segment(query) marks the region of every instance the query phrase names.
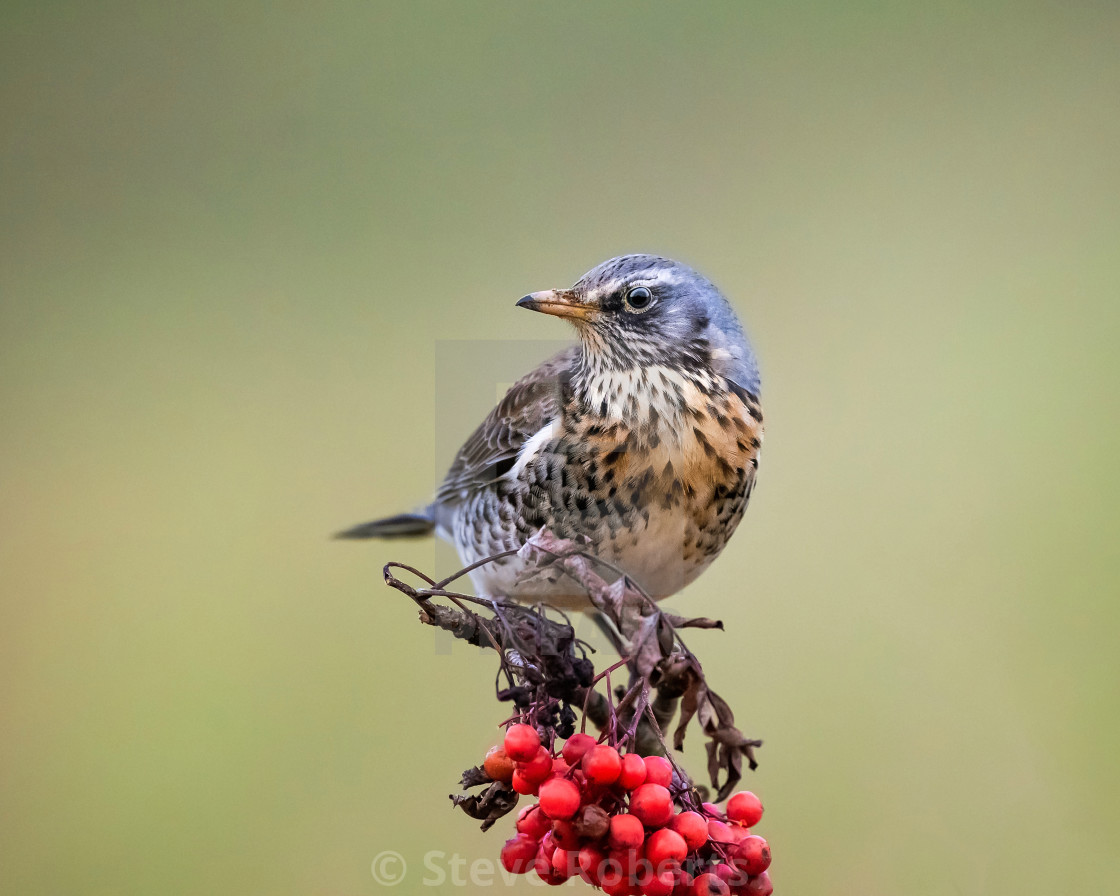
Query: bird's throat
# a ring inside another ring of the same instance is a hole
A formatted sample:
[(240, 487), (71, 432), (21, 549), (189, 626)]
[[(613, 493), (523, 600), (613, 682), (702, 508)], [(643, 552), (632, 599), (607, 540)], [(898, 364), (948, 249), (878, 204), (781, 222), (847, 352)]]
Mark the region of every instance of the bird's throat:
[(709, 369), (688, 370), (668, 364), (652, 364), (623, 367), (616, 365), (597, 365), (593, 362), (581, 366), (573, 383), (576, 395), (585, 412), (601, 419), (604, 425), (619, 424), (631, 428), (659, 432), (670, 435), (680, 429), (698, 396), (710, 393), (717, 385), (718, 378)]

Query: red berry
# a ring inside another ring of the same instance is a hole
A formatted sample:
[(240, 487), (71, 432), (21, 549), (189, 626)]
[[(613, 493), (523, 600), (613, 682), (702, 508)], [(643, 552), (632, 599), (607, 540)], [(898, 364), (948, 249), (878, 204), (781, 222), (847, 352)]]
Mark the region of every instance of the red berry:
[(526, 724), (515, 724), (507, 730), (504, 740), (504, 747), (508, 756), (515, 762), (527, 762), (532, 760), (537, 754), (540, 744), (540, 738), (535, 728)]
[(642, 896), (671, 896), (676, 888), (677, 876), (675, 870), (663, 870), (647, 875), (641, 884), (641, 890)]
[(771, 896), (774, 890), (773, 885), (767, 871), (750, 878), (744, 887), (740, 891), (743, 896)]
[(732, 866), (723, 862), (721, 862), (711, 867), (711, 872), (715, 874), (731, 886), (734, 884), (736, 878), (742, 882), (745, 882), (745, 877)]
[(571, 850), (578, 848), (580, 838), (571, 821), (555, 821), (552, 826), (553, 837), (559, 848)]
[(604, 875), (604, 882), (602, 885), (602, 891), (609, 896), (637, 896), (641, 892), (627, 877), (620, 877), (617, 879)]
[(615, 748), (604, 743), (593, 747), (585, 753), (582, 759), (582, 768), (588, 780), (593, 783), (606, 786), (613, 784), (618, 779), (622, 764), (620, 756)]
[(533, 868), (538, 849), (538, 844), (536, 840), (523, 834), (519, 835), (506, 841), (500, 852), (500, 860), (503, 867), (511, 873), (522, 874), (526, 873)]
[(757, 875), (767, 870), (771, 862), (771, 852), (767, 841), (762, 837), (755, 835), (749, 835), (733, 847), (729, 854), (730, 861), (738, 868), (750, 875)]
[(644, 761), (647, 771), (645, 783), (658, 784), (667, 788), (672, 782), (673, 769), (671, 763), (663, 756), (645, 756)]
[(673, 816), (668, 823), (668, 828), (681, 835), (690, 851), (698, 850), (709, 840), (707, 821), (699, 813), (692, 811), (686, 811)]
[(552, 868), (556, 874), (566, 879), (576, 873), (577, 861), (577, 854), (570, 850), (558, 847), (553, 853), (551, 860)]
[(646, 767), (642, 757), (634, 753), (629, 753), (621, 757), (621, 769), (617, 784), (626, 790), (631, 791), (646, 781)]
[(540, 785), (540, 807), (544, 814), (554, 820), (567, 820), (573, 817), (580, 807), (580, 792), (578, 787), (573, 781), (563, 778), (551, 778)]
[(562, 750), (563, 757), (570, 767), (578, 764), (586, 752), (596, 745), (596, 739), (584, 733), (575, 733), (565, 743)]
[(490, 748), (486, 755), (483, 765), (484, 771), (492, 780), (507, 783), (511, 782), (514, 769), (513, 762), (506, 753), (503, 746), (497, 745)]
[(735, 842), (735, 838), (730, 826), (723, 822), (715, 819), (710, 819), (707, 824), (708, 836), (712, 842), (730, 844)]
[(553, 759), (546, 748), (541, 745), (533, 759), (528, 762), (518, 764), (517, 769), (525, 780), (538, 785), (545, 780), (553, 773)]
[(534, 804), (521, 811), (516, 822), (516, 831), (539, 841), (551, 828), (552, 823), (544, 814), (538, 805)]
[(599, 847), (595, 845), (588, 845), (579, 850), (578, 860), (581, 876), (586, 881), (594, 886), (600, 886), (600, 874), (607, 857), (606, 853)]
[(656, 870), (668, 863), (674, 862), (679, 863), (684, 861), (688, 852), (688, 847), (684, 838), (678, 833), (667, 828), (661, 828), (651, 833), (645, 843), (645, 856), (652, 864)]
[(674, 891), (674, 896), (691, 896), (692, 888), (694, 884), (694, 877), (687, 870), (682, 868), (678, 873), (677, 878), (677, 885)]
[(552, 775), (557, 776), (563, 776), (567, 774), (570, 769), (569, 764), (563, 758), (558, 756), (553, 759), (552, 764)]
[(727, 883), (714, 873), (706, 872), (696, 877), (692, 889), (693, 896), (729, 896), (730, 889)]
[(513, 773), (511, 784), (513, 789), (518, 793), (524, 795), (536, 795), (538, 792), (538, 784), (526, 779), (523, 772), (520, 768), (516, 768)]
[(631, 795), (629, 807), (630, 813), (638, 817), (645, 826), (652, 827), (659, 827), (665, 825), (673, 815), (673, 805), (668, 789), (661, 785), (654, 783), (645, 783), (637, 788)]
[(608, 843), (612, 849), (629, 850), (635, 850), (642, 846), (645, 837), (645, 833), (642, 821), (633, 814), (621, 814), (611, 817), (608, 838)]
[(702, 803), (703, 814), (722, 821), (726, 821), (726, 817), (718, 805), (708, 802)]
[[(608, 858), (608, 863), (613, 871), (633, 883), (639, 869), (640, 855), (638, 849), (611, 849)], [(606, 872), (604, 872), (604, 881), (606, 878)]]
[(548, 884), (552, 886), (556, 886), (562, 884), (567, 879), (561, 875), (557, 874), (552, 865), (551, 858), (542, 853), (537, 855), (533, 867), (538, 876)]
[(727, 801), (727, 817), (731, 821), (747, 827), (752, 827), (758, 823), (763, 814), (763, 807), (761, 801), (752, 791), (742, 791), (734, 794)]
[(739, 895), (743, 887), (747, 884), (749, 877), (746, 873), (732, 865), (725, 862), (721, 862), (713, 867), (712, 871), (727, 883), (733, 894)]

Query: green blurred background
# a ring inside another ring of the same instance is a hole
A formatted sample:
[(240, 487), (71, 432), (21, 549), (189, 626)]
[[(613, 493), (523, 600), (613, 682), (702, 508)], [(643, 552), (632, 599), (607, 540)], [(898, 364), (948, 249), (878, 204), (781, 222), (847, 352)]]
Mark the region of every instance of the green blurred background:
[(1114, 893), (1120, 817), (1120, 622), (1118, 341), (1120, 337), (1120, 12), (1114, 3), (711, 4), (151, 3), (5, 3), (0, 14), (0, 671), (0, 891), (23, 894), (269, 893), (353, 896), (378, 890), (369, 865), (382, 850), (398, 850), (411, 866), (398, 892), (424, 892), (426, 850), (494, 858), (505, 828), (483, 836), (445, 797), (494, 736), (493, 657), (439, 643), (379, 580), (386, 558), (432, 566), (434, 546), (331, 543), (333, 529), (425, 501), (450, 453), (496, 395), (438, 375), (443, 349), (494, 357), (508, 339), (515, 375), (537, 359), (533, 341), (568, 338), (561, 323), (512, 308), (525, 291), (568, 284), (599, 260), (625, 251), (654, 251), (691, 261), (734, 298), (761, 355), (768, 429), (758, 489), (739, 536), (677, 606), (727, 620), (728, 631), (690, 637), (745, 730), (766, 740), (751, 786), (764, 796), (780, 894), (983, 894)]

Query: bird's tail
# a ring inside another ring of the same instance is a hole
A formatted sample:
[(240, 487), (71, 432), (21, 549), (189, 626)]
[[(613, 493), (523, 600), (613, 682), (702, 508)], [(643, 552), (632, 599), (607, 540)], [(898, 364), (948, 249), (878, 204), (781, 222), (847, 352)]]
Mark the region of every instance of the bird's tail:
[(435, 524), (430, 507), (419, 513), (407, 513), (367, 522), (336, 533), (334, 537), (340, 539), (394, 538), (427, 536), (434, 530)]

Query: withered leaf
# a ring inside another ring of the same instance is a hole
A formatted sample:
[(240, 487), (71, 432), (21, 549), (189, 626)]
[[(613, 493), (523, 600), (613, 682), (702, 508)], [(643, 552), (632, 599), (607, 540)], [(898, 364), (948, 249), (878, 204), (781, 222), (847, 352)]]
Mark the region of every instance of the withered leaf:
[(679, 720), (678, 724), (674, 732), (674, 749), (682, 750), (687, 726), (695, 714), (699, 705), (700, 693), (704, 686), (702, 680), (694, 675), (689, 682), (687, 688), (681, 698)]
[(667, 613), (663, 614), (669, 624), (678, 629), (685, 628), (713, 629), (724, 630), (724, 623), (720, 620), (715, 620), (705, 617), (687, 618)]
[(714, 786), (718, 779), (721, 766), (719, 756), (720, 744), (714, 740), (710, 740), (705, 744), (708, 757), (708, 775)]
[(661, 662), (664, 656), (658, 641), (657, 634), (659, 618), (655, 615), (644, 618), (634, 639), (633, 648), (634, 661), (638, 672), (643, 678), (648, 679), (653, 675), (654, 671)]
[(461, 787), (468, 788), (484, 784), (489, 784), (492, 780), (482, 766), (468, 768), (462, 773), (461, 780)]
[(708, 694), (712, 705), (719, 720), (721, 727), (734, 727), (734, 715), (728, 704), (717, 694), (713, 691), (708, 690)]
[(703, 729), (709, 735), (718, 728), (716, 713), (711, 700), (711, 694), (706, 685), (702, 684), (698, 695), (697, 718)]
[(672, 625), (664, 615), (660, 613), (656, 615), (657, 623), (657, 627), (658, 645), (663, 657), (667, 657), (672, 653), (674, 645), (674, 630)]
[(495, 782), (480, 794), (467, 796), (463, 795), (449, 795), (450, 800), (469, 816), (482, 821), (481, 830), (486, 831), (499, 819), (510, 812), (515, 806), (518, 800), (518, 794), (499, 782)]

